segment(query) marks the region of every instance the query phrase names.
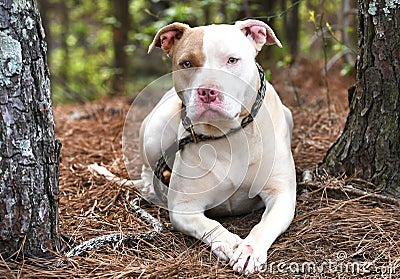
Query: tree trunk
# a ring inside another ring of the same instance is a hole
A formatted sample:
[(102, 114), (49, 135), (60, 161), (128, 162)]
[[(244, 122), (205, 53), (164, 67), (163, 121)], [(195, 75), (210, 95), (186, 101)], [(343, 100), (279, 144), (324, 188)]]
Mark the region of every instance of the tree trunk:
[(112, 80), (112, 94), (120, 94), (125, 92), (126, 88), (125, 82), (127, 74), (128, 69), (128, 65), (127, 56), (125, 51), (125, 47), (128, 42), (128, 32), (130, 28), (129, 11), (129, 0), (113, 0), (112, 4), (116, 21), (113, 27), (114, 58), (115, 73)]
[(57, 9), (59, 13), (61, 20), (60, 44), (61, 43), (60, 47), (62, 50), (62, 63), (59, 74), (59, 78), (67, 84), (70, 80), (69, 74), (70, 68), (70, 50), (67, 41), (70, 34), (70, 23), (69, 8), (66, 1), (60, 1), (57, 5)]
[(290, 17), (288, 24), (288, 28), (285, 30), (287, 35), (286, 34), (287, 37), (290, 49), (290, 53), (293, 59), (293, 60), (297, 57), (299, 46), (298, 48), (299, 38), (299, 31), (300, 27), (299, 14), (299, 5), (298, 0), (292, 0), (291, 3), (292, 7), (288, 13)]
[[(272, 17), (262, 20), (264, 21), (273, 29), (274, 29), (274, 25), (275, 19), (273, 15), (275, 14), (276, 8), (280, 6), (280, 4), (278, 0), (272, 0), (264, 1), (266, 0), (261, 0), (259, 1), (251, 1), (251, 5), (250, 8), (254, 8), (257, 10), (251, 10), (251, 14), (250, 17), (264, 17), (267, 15)], [(273, 49), (274, 48), (266, 47), (262, 49), (262, 50), (257, 56), (259, 61), (268, 61), (271, 56), (271, 53)]]
[(42, 25), (45, 31), (46, 35), (46, 40), (48, 52), (50, 53), (53, 48), (53, 44), (50, 27), (51, 25), (49, 18), (50, 18), (50, 14), (53, 9), (53, 4), (52, 6), (51, 0), (40, 0), (40, 2), (38, 2), (39, 7), (38, 7), (40, 12), (42, 21)]
[(46, 44), (39, 14), (34, 0), (18, 1), (0, 0), (1, 27), (0, 32), (0, 208), (0, 253), (3, 258), (8, 257), (17, 251), (28, 255), (45, 256), (52, 250), (56, 250), (59, 244), (58, 217), (58, 170), (60, 143), (54, 139), (54, 124), (50, 94), (50, 85), (46, 54)]
[(349, 89), (349, 102), (350, 110), (344, 130), (341, 136), (328, 152), (321, 166), (329, 170), (334, 174), (345, 173), (349, 176), (353, 175), (370, 181), (375, 185), (375, 189), (400, 196), (400, 34), (399, 30), (400, 22), (400, 5), (390, 1), (379, 0), (373, 1), (359, 0), (359, 21), (358, 38), (359, 53), (356, 66), (357, 73), (355, 86)]

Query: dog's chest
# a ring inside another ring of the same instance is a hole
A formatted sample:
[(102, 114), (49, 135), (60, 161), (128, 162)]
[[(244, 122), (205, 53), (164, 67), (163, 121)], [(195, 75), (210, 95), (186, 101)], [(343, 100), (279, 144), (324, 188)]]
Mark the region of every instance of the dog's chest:
[(225, 138), (203, 142), (186, 146), (180, 154), (179, 159), (183, 162), (184, 168), (182, 172), (189, 176), (198, 177), (200, 180), (209, 177), (222, 181), (227, 185), (232, 184), (234, 188), (244, 183), (249, 172), (252, 173), (259, 168), (260, 161), (263, 156), (263, 143), (260, 135), (257, 129), (251, 125)]

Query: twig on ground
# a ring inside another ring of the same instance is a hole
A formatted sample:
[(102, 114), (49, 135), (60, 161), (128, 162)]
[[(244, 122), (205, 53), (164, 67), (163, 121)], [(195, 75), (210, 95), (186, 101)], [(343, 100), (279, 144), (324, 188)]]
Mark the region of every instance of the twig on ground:
[(134, 198), (130, 203), (130, 204), (132, 208), (139, 216), (142, 219), (147, 223), (152, 226), (154, 230), (158, 233), (160, 233), (164, 230), (164, 226), (161, 222), (139, 206), (139, 204), (140, 198)]
[(142, 180), (132, 180), (124, 179), (117, 177), (109, 171), (104, 167), (100, 166), (96, 163), (92, 164), (91, 163), (88, 167), (89, 170), (93, 172), (93, 171), (99, 173), (97, 174), (103, 175), (106, 179), (119, 185), (123, 186), (125, 185), (134, 187), (136, 183), (137, 183)]
[(303, 181), (298, 184), (301, 185), (306, 185), (314, 189), (324, 189), (338, 192), (359, 197), (367, 198), (373, 200), (377, 200), (388, 204), (393, 205), (400, 207), (400, 200), (396, 198), (381, 194), (370, 192), (356, 188), (351, 185), (338, 185), (340, 186), (319, 183), (310, 181), (310, 177), (312, 177), (309, 170), (306, 170), (303, 174)]
[(367, 191), (356, 188), (351, 185), (344, 185), (343, 187), (345, 191), (351, 194), (368, 197), (373, 199), (380, 200), (380, 201), (400, 207), (400, 203), (399, 199), (385, 195), (376, 193), (368, 192)]
[[(154, 238), (164, 230), (164, 226), (161, 222), (139, 206), (140, 198), (136, 198), (129, 203), (134, 212), (156, 231), (151, 231), (137, 235), (121, 233), (116, 233), (104, 235), (90, 239), (72, 248), (66, 255), (68, 258), (84, 254), (86, 252), (98, 249), (105, 245), (110, 244), (115, 245), (122, 242), (127, 243), (150, 242), (154, 240)], [(114, 175), (105, 168), (93, 163), (88, 168), (104, 176), (108, 180), (119, 184), (120, 185), (125, 185), (129, 184), (133, 186), (135, 181), (119, 178)], [(119, 191), (115, 198), (116, 199), (119, 195)], [(113, 198), (113, 204), (115, 201)]]
[(66, 254), (67, 257), (72, 257), (81, 255), (86, 252), (93, 250), (95, 250), (107, 244), (116, 244), (126, 240), (132, 237), (134, 238), (135, 237), (127, 234), (118, 233), (114, 233), (93, 238), (78, 245), (73, 248), (67, 253)]

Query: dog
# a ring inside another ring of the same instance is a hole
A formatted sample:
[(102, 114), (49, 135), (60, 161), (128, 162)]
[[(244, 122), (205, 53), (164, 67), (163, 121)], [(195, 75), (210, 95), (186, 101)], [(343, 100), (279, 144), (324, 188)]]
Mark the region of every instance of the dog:
[[(154, 169), (167, 146), (183, 137), (188, 137), (191, 141), (178, 151), (170, 163), (171, 170), (167, 192), (167, 205), (172, 226), (177, 230), (210, 244), (213, 253), (226, 262), (236, 271), (245, 275), (262, 271), (267, 260), (267, 251), (279, 235), (287, 229), (294, 216), (296, 200), (296, 180), (295, 167), (290, 145), (293, 123), (291, 112), (282, 102), (271, 84), (265, 81), (254, 58), (264, 45), (275, 45), (282, 46), (272, 29), (262, 21), (249, 19), (230, 25), (223, 24), (193, 27), (178, 22), (170, 24), (160, 29), (149, 47), (149, 54), (158, 46), (172, 61), (174, 87), (166, 93), (150, 114), (143, 121), (140, 131), (140, 151), (143, 162), (140, 191), (150, 201), (161, 203), (154, 187)], [(244, 239), (226, 229), (212, 217), (245, 214), (265, 207), (260, 221)], [(261, 105), (246, 125), (241, 125), (251, 112), (257, 100)], [(190, 125), (184, 128), (182, 118), (189, 119)], [(207, 135), (207, 140), (198, 140), (198, 135)], [(258, 93), (264, 91), (263, 96)]]

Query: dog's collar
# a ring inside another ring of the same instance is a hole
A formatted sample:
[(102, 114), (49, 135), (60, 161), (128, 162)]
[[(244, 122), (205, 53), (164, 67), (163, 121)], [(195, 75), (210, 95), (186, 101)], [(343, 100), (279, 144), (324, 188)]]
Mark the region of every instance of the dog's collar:
[(239, 127), (233, 128), (224, 134), (217, 136), (198, 134), (195, 131), (191, 119), (187, 116), (186, 111), (186, 107), (182, 104), (182, 112), (181, 114), (182, 124), (186, 131), (189, 132), (189, 136), (182, 138), (179, 142), (184, 143), (181, 148), (181, 143), (179, 145), (179, 150), (185, 145), (192, 142), (196, 144), (201, 141), (212, 140), (220, 139), (236, 132), (246, 127), (250, 123), (252, 122), (254, 118), (257, 114), (263, 102), (265, 95), (266, 87), (266, 83), (264, 71), (260, 65), (256, 62), (260, 79), (260, 87), (257, 93), (256, 99), (252, 106), (250, 113), (245, 117), (243, 118)]
[(161, 158), (157, 161), (154, 172), (153, 181), (154, 190), (159, 198), (166, 207), (167, 205), (167, 198), (168, 186), (163, 183), (167, 183), (163, 173), (167, 170), (171, 171), (167, 163), (175, 156), (176, 152), (182, 149), (186, 145), (190, 143), (197, 143), (201, 141), (211, 140), (215, 140), (226, 137), (244, 128), (253, 121), (262, 105), (265, 96), (266, 88), (266, 83), (264, 71), (260, 65), (256, 63), (260, 79), (260, 84), (255, 101), (252, 106), (250, 113), (245, 117), (243, 118), (239, 127), (233, 128), (224, 134), (216, 136), (210, 135), (199, 134), (195, 132), (193, 125), (190, 119), (186, 114), (186, 108), (182, 105), (182, 125), (189, 134), (178, 141), (176, 141), (167, 148), (164, 153), (161, 154)]

